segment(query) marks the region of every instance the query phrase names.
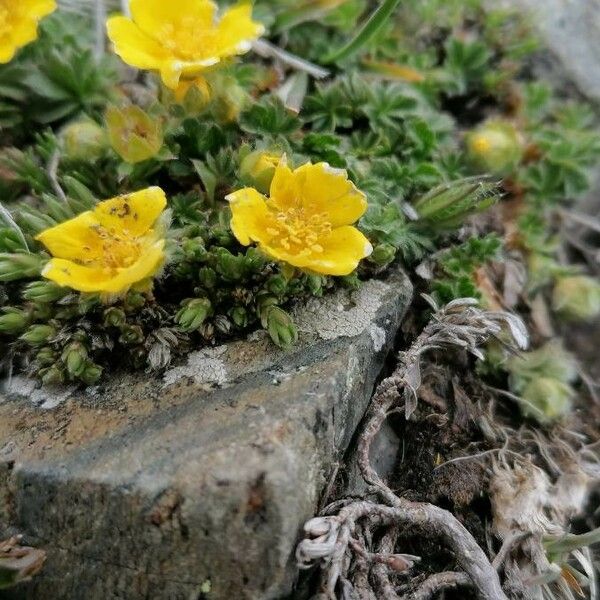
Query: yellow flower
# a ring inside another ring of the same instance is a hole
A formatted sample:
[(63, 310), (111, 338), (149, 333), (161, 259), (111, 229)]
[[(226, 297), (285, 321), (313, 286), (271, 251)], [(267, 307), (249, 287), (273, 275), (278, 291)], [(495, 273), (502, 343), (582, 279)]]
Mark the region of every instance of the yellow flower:
[(164, 84), (171, 89), (176, 89), (181, 78), (194, 78), (223, 59), (247, 52), (251, 47), (251, 42), (262, 35), (264, 27), (251, 19), (251, 7), (249, 3), (240, 4), (225, 11), (220, 19), (216, 19), (217, 6), (211, 0), (130, 0), (132, 19), (122, 16), (111, 17), (107, 22), (108, 36), (114, 44), (116, 52), (127, 63), (136, 68), (159, 71)]
[(33, 41), (38, 37), (37, 28), (39, 20), (54, 11), (57, 6), (55, 0), (0, 0), (0, 63), (7, 63), (13, 58), (17, 50)]
[(346, 171), (332, 168), (326, 163), (306, 164), (293, 171), (287, 165), (284, 157), (277, 167), (270, 189), (270, 198), (265, 197), (253, 188), (246, 188), (230, 194), (227, 198), (230, 202), (232, 212), (231, 229), (243, 246), (257, 241), (260, 249), (272, 258), (312, 272), (329, 275), (347, 275), (353, 272), (361, 259), (366, 257), (373, 251), (370, 242), (353, 224), (363, 215), (367, 208), (366, 197), (348, 179)]
[(136, 105), (131, 105), (124, 108), (109, 107), (105, 117), (111, 145), (121, 158), (127, 162), (133, 164), (147, 160), (157, 155), (163, 144), (163, 138), (162, 125), (159, 119), (153, 118)]
[(141, 191), (101, 202), (91, 211), (87, 211), (70, 220), (42, 232), (35, 238), (43, 243), (53, 256), (41, 273), (44, 277), (58, 284), (83, 292), (94, 292), (115, 295), (123, 294), (135, 284), (148, 280), (156, 274), (164, 262), (164, 241), (153, 227), (166, 206), (166, 196), (159, 187), (152, 187)]

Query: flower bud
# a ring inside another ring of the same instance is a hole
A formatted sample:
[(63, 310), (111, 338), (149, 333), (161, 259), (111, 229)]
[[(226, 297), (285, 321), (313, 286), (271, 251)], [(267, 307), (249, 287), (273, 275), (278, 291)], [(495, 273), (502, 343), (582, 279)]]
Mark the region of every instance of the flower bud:
[(95, 122), (90, 120), (82, 120), (71, 123), (64, 127), (60, 133), (66, 157), (74, 160), (89, 161), (93, 161), (101, 157), (108, 146), (105, 130)]
[(600, 313), (600, 282), (591, 277), (581, 275), (577, 276), (566, 277), (559, 279), (554, 288), (552, 301), (553, 309), (563, 317), (568, 320), (589, 320), (597, 317)]
[(310, 292), (313, 296), (320, 297), (323, 295), (323, 287), (325, 280), (325, 278), (319, 275), (307, 275), (306, 280), (307, 286)]
[(54, 364), (57, 360), (57, 354), (51, 347), (47, 346), (40, 349), (36, 356), (36, 360), (39, 365), (44, 366), (49, 366)]
[(214, 323), (216, 330), (225, 335), (229, 334), (232, 328), (232, 324), (230, 320), (226, 316), (222, 315), (217, 315), (214, 319)]
[(0, 315), (0, 333), (11, 335), (19, 334), (27, 328), (30, 319), (28, 315), (24, 310), (8, 307), (3, 309), (4, 314)]
[(433, 227), (441, 229), (452, 229), (462, 224), (467, 217), (485, 210), (494, 204), (498, 197), (496, 184), (480, 178), (466, 178), (438, 186), (417, 200), (414, 207), (421, 220), (427, 220)]
[(104, 319), (103, 321), (105, 326), (110, 327), (114, 327), (121, 328), (126, 322), (126, 316), (125, 312), (121, 309), (116, 307), (110, 307), (105, 310), (103, 315)]
[(173, 92), (176, 102), (183, 106), (186, 112), (191, 115), (202, 113), (208, 106), (211, 100), (211, 88), (204, 77), (199, 77), (191, 80), (181, 80), (177, 88)]
[(91, 362), (87, 362), (82, 372), (79, 376), (79, 378), (84, 384), (88, 385), (92, 385), (96, 384), (102, 375), (103, 371), (103, 368)]
[(373, 251), (368, 260), (376, 265), (380, 267), (384, 267), (392, 263), (396, 256), (397, 250), (393, 245), (387, 243), (383, 243), (375, 246)]
[(226, 76), (218, 76), (211, 84), (213, 95), (212, 112), (216, 120), (221, 123), (225, 124), (237, 121), (241, 112), (248, 101), (248, 95), (244, 88), (240, 85), (234, 77)]
[(229, 313), (230, 317), (235, 325), (240, 328), (244, 328), (247, 327), (249, 321), (248, 314), (245, 308), (239, 306), (235, 306)]
[(56, 329), (50, 325), (37, 324), (29, 327), (25, 333), (21, 335), (20, 339), (33, 346), (39, 346), (44, 345), (52, 338), (56, 335)]
[(106, 120), (109, 139), (113, 148), (122, 159), (129, 163), (133, 164), (147, 160), (157, 155), (163, 146), (163, 134), (160, 120), (147, 114), (140, 107), (133, 105), (119, 109), (113, 106), (109, 107), (106, 113)]
[(203, 298), (185, 300), (182, 308), (176, 315), (175, 320), (183, 331), (188, 332), (198, 330), (205, 320), (213, 314), (212, 304), (208, 299)]
[(571, 408), (571, 401), (574, 394), (573, 388), (569, 385), (556, 379), (549, 377), (540, 377), (530, 382), (523, 391), (522, 398), (524, 401), (521, 405), (521, 409), (524, 415), (534, 418), (542, 423), (548, 423), (567, 415)]
[(287, 280), (283, 275), (279, 274), (280, 275), (275, 275), (269, 278), (267, 282), (266, 287), (268, 291), (277, 296), (281, 296), (284, 295), (287, 289)]
[(466, 138), (466, 144), (469, 157), (476, 166), (486, 172), (497, 174), (502, 174), (516, 166), (522, 158), (524, 150), (524, 143), (520, 133), (513, 124), (507, 121), (495, 120), (490, 120), (468, 134)]
[(59, 385), (65, 382), (65, 377), (64, 373), (61, 368), (56, 365), (53, 365), (45, 369), (43, 369), (39, 372), (42, 381), (44, 385)]
[(19, 253), (0, 253), (0, 282), (4, 282), (15, 281), (20, 279), (38, 277), (41, 272), (43, 264), (43, 259), (39, 254)]
[(271, 306), (265, 312), (265, 317), (267, 324), (267, 330), (271, 338), (276, 345), (282, 348), (288, 348), (297, 342), (298, 338), (298, 331), (291, 318), (284, 310), (276, 306)]
[(190, 260), (199, 261), (204, 261), (207, 256), (207, 252), (203, 240), (200, 236), (195, 238), (187, 239), (183, 242), (182, 247), (184, 254), (186, 259)]
[(271, 183), (275, 173), (276, 168), (281, 159), (281, 154), (273, 153), (261, 150), (257, 150), (247, 155), (242, 161), (240, 167), (240, 174), (243, 181), (248, 185), (256, 189), (266, 195), (269, 191)]
[(80, 376), (87, 367), (87, 361), (88, 353), (84, 346), (78, 342), (73, 342), (64, 348), (61, 358), (65, 365), (68, 373), (72, 378)]
[(119, 342), (125, 345), (134, 345), (139, 344), (144, 341), (144, 333), (142, 329), (139, 325), (133, 325), (125, 324), (121, 329), (121, 334), (119, 338)]
[(227, 281), (232, 282), (241, 280), (243, 278), (245, 271), (245, 261), (243, 255), (234, 255), (225, 248), (218, 247), (215, 251), (216, 257), (216, 271)]
[(126, 313), (133, 313), (137, 311), (143, 307), (146, 303), (146, 298), (142, 293), (134, 291), (130, 291), (125, 298), (123, 305)]
[(58, 301), (69, 293), (68, 289), (50, 281), (36, 281), (27, 285), (23, 293), (23, 298), (34, 302), (45, 303), (50, 303)]
[(217, 283), (217, 274), (212, 268), (208, 267), (204, 267), (199, 269), (198, 276), (198, 281), (204, 288), (208, 289), (212, 289), (216, 287)]

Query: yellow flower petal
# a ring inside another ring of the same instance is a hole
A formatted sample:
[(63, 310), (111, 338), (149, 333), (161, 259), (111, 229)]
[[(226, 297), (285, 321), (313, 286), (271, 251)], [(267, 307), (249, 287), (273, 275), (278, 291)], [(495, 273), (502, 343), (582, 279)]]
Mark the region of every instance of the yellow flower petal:
[(343, 226), (333, 230), (329, 237), (322, 241), (323, 252), (319, 254), (313, 254), (312, 259), (307, 267), (318, 273), (341, 276), (351, 274), (357, 267), (360, 261), (370, 255), (373, 249), (371, 243), (357, 228), (350, 226)]
[(107, 30), (109, 38), (115, 46), (115, 51), (125, 63), (140, 69), (161, 70), (166, 62), (172, 60), (166, 49), (155, 40), (142, 31), (131, 19), (121, 16), (115, 16), (107, 20)]
[(230, 202), (233, 216), (231, 222), (231, 228), (234, 234), (241, 244), (248, 245), (253, 241), (258, 242), (271, 239), (267, 231), (270, 217), (266, 202), (266, 198), (256, 190), (252, 188), (245, 188), (229, 195), (226, 199)]
[(150, 230), (157, 219), (166, 207), (167, 202), (164, 191), (158, 187), (151, 187), (140, 191), (101, 202), (95, 208), (94, 215), (98, 222), (108, 230), (121, 232), (134, 237), (143, 235)]
[(270, 202), (282, 210), (296, 206), (298, 203), (298, 190), (296, 184), (296, 179), (293, 172), (287, 164), (287, 160), (284, 154), (276, 168), (270, 189)]
[(66, 286), (81, 292), (96, 292), (114, 294), (119, 294), (128, 290), (133, 284), (153, 276), (160, 268), (164, 260), (164, 240), (160, 240), (146, 248), (138, 260), (128, 268), (113, 270), (99, 266), (83, 266), (72, 261), (59, 258), (52, 258), (47, 264), (42, 273), (44, 277), (62, 286)]
[(333, 227), (337, 227), (354, 223), (366, 212), (368, 205), (365, 195), (357, 189), (348, 178), (345, 170), (332, 168), (328, 163), (320, 163), (313, 165), (309, 163), (298, 168), (294, 173), (303, 202), (304, 207), (311, 212), (327, 212), (329, 221)]
[(41, 232), (35, 239), (45, 244), (44, 245), (54, 257), (75, 260), (96, 260), (102, 255), (102, 239), (98, 232), (98, 222), (92, 211), (87, 211), (72, 219)]
[(215, 4), (209, 0), (179, 0), (175, 1), (161, 0), (130, 0), (130, 8), (133, 20), (145, 33), (156, 39), (164, 29), (166, 25), (176, 27), (185, 19), (194, 22), (196, 27), (208, 28), (212, 26), (217, 8)]
[(39, 19), (48, 15), (55, 11), (57, 7), (57, 2), (54, 0), (20, 0), (21, 8), (31, 17)]
[(229, 9), (223, 14), (216, 31), (219, 40), (220, 56), (231, 56), (247, 52), (251, 49), (252, 41), (258, 38), (264, 33), (265, 29), (262, 24), (252, 21), (252, 6), (248, 3), (243, 3)]

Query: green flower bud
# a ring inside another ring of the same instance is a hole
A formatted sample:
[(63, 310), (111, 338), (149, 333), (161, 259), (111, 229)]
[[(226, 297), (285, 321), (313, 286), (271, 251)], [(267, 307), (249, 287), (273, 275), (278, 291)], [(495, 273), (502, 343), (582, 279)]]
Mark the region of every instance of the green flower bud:
[(218, 247), (215, 251), (216, 259), (215, 263), (216, 271), (227, 281), (232, 282), (241, 280), (244, 276), (245, 272), (245, 261), (243, 255), (234, 255), (226, 249)]
[(213, 314), (213, 310), (211, 302), (205, 298), (199, 298), (195, 299), (190, 299), (185, 301), (180, 311), (176, 315), (175, 320), (183, 331), (188, 332), (198, 330), (205, 320)]
[(45, 344), (56, 335), (56, 329), (50, 325), (37, 324), (29, 327), (25, 333), (20, 336), (20, 339), (33, 346), (40, 346)]
[(20, 333), (26, 329), (29, 324), (30, 319), (29, 315), (24, 310), (8, 307), (3, 309), (4, 314), (0, 315), (0, 333), (11, 335), (15, 335)]
[(550, 377), (542, 377), (532, 381), (523, 389), (522, 398), (524, 401), (521, 405), (521, 409), (524, 415), (535, 419), (542, 423), (548, 423), (559, 419), (567, 414), (571, 409), (571, 401), (574, 395), (574, 390), (570, 385)]
[(20, 279), (37, 277), (41, 273), (44, 261), (43, 257), (37, 254), (21, 253), (0, 253), (0, 281), (3, 282), (15, 281)]
[(490, 120), (468, 134), (465, 140), (469, 157), (476, 166), (484, 171), (496, 174), (502, 174), (514, 168), (522, 159), (524, 151), (524, 144), (522, 136), (515, 126), (508, 121)]
[(68, 373), (72, 378), (80, 376), (86, 368), (88, 364), (87, 361), (88, 354), (86, 348), (81, 343), (73, 342), (64, 348), (61, 358), (66, 367)]
[(323, 288), (326, 278), (322, 276), (318, 275), (306, 275), (306, 283), (309, 290), (312, 295), (320, 298), (323, 294)]
[(241, 112), (247, 103), (249, 96), (243, 87), (237, 82), (236, 78), (229, 76), (217, 76), (211, 82), (211, 88), (213, 93), (212, 114), (219, 123), (225, 124), (237, 121)]
[(126, 316), (125, 312), (121, 309), (116, 307), (110, 307), (104, 310), (103, 318), (104, 317), (103, 321), (105, 326), (110, 327), (114, 327), (121, 328), (126, 322)]
[(59, 385), (64, 383), (65, 379), (64, 373), (61, 368), (56, 365), (53, 365), (45, 369), (40, 370), (39, 374), (44, 385)]
[(115, 151), (124, 161), (133, 164), (147, 160), (157, 155), (163, 146), (163, 134), (161, 120), (146, 113), (139, 106), (131, 105), (121, 109), (111, 106), (106, 113), (106, 121), (110, 143)]
[(577, 276), (566, 277), (559, 279), (554, 288), (552, 301), (553, 309), (564, 318), (568, 320), (592, 320), (600, 314), (600, 282), (591, 277), (581, 275)]
[(247, 273), (257, 273), (261, 271), (264, 267), (268, 261), (265, 256), (261, 251), (254, 247), (249, 247), (246, 251), (244, 258), (244, 265)]
[(248, 314), (246, 309), (242, 307), (238, 306), (230, 310), (229, 314), (233, 322), (237, 327), (242, 328), (247, 327), (249, 320)]
[(190, 239), (186, 239), (183, 243), (182, 248), (186, 259), (200, 262), (206, 260), (207, 256), (207, 252), (204, 243), (203, 239), (200, 237)]
[(132, 313), (136, 312), (146, 305), (146, 298), (142, 293), (134, 291), (130, 291), (125, 298), (123, 305), (124, 309), (127, 313)]
[(208, 289), (212, 289), (216, 287), (218, 278), (216, 272), (212, 268), (208, 267), (204, 267), (199, 269), (198, 276), (198, 281), (204, 288)]
[(276, 168), (281, 159), (281, 153), (273, 153), (261, 150), (257, 150), (247, 155), (242, 161), (240, 167), (240, 175), (242, 180), (248, 185), (256, 189), (263, 194), (268, 194), (271, 183), (275, 173)]
[(256, 305), (257, 313), (261, 321), (262, 327), (266, 329), (268, 328), (268, 311), (271, 307), (278, 306), (279, 301), (278, 298), (266, 292), (259, 292), (256, 296)]
[(141, 327), (137, 325), (133, 325), (125, 324), (121, 329), (121, 334), (119, 338), (119, 342), (125, 345), (134, 345), (139, 344), (143, 342), (145, 338), (144, 333)]
[(87, 362), (84, 369), (79, 376), (79, 378), (84, 384), (89, 385), (93, 385), (97, 383), (102, 375), (103, 371), (103, 368), (91, 362)]
[(50, 281), (36, 281), (27, 285), (23, 293), (23, 297), (27, 300), (43, 303), (50, 303), (55, 302), (61, 299), (69, 293), (68, 289)]
[(463, 223), (468, 216), (484, 211), (495, 203), (498, 198), (497, 185), (479, 178), (467, 178), (438, 186), (417, 200), (414, 207), (419, 217), (435, 228), (442, 229), (452, 229)]
[(373, 251), (368, 260), (376, 265), (380, 267), (384, 267), (392, 263), (395, 258), (397, 253), (397, 249), (393, 245), (385, 243), (383, 243), (375, 246)]
[(189, 114), (198, 114), (203, 112), (209, 104), (211, 99), (211, 89), (206, 79), (202, 77), (197, 77), (199, 78), (186, 80), (182, 79), (173, 94), (176, 101), (184, 107), (185, 111)]
[(48, 366), (52, 365), (56, 362), (58, 357), (56, 352), (50, 347), (47, 346), (40, 349), (36, 356), (36, 360), (39, 365), (44, 366)]
[(85, 161), (93, 161), (101, 157), (108, 146), (105, 130), (93, 121), (89, 120), (83, 120), (68, 124), (60, 133), (59, 137), (62, 139), (66, 157), (71, 159)]
[(287, 279), (282, 275), (281, 274), (270, 277), (266, 284), (267, 290), (273, 294), (280, 297), (286, 293), (287, 287)]
[(282, 348), (288, 348), (296, 343), (298, 339), (298, 331), (291, 318), (284, 310), (276, 306), (272, 306), (265, 310), (265, 318), (267, 325), (267, 330), (271, 338), (276, 345)]

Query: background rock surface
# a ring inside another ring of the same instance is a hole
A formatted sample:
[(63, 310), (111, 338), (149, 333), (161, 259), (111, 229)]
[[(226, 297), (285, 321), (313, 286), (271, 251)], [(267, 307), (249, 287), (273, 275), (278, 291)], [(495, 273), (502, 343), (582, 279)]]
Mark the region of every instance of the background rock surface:
[(101, 389), (44, 391), (35, 389), (29, 381), (15, 378), (0, 396), (0, 536), (24, 532), (28, 543), (48, 550), (48, 560), (41, 574), (2, 598), (80, 600), (84, 598), (173, 600), (246, 598), (254, 600), (277, 598), (288, 592), (293, 581), (292, 556), (301, 525), (314, 514), (320, 496), (357, 427), (410, 300), (413, 288), (400, 270), (384, 281), (370, 280), (357, 292), (342, 291), (297, 309), (295, 316), (301, 330), (301, 344), (288, 354), (277, 349), (262, 336), (194, 353), (160, 379), (142, 375), (116, 377)]

